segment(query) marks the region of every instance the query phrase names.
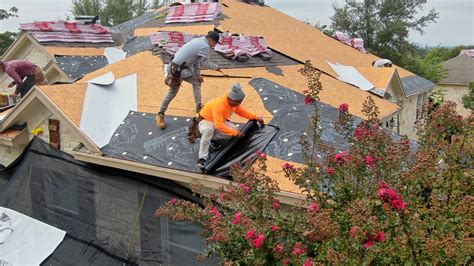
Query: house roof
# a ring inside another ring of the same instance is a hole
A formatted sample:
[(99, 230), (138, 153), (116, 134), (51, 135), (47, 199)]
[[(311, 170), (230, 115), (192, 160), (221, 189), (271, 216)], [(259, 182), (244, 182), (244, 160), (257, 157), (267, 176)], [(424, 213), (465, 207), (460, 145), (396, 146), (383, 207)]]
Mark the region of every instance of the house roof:
[[(311, 60), (314, 66), (323, 71), (333, 76), (337, 75), (327, 63), (327, 61), (335, 62), (343, 65), (369, 67), (373, 61), (379, 59), (375, 55), (363, 53), (332, 38), (324, 34), (316, 28), (268, 6), (251, 5), (235, 0), (222, 0), (221, 2), (227, 6), (221, 9), (224, 14), (224, 18), (220, 23), (219, 29), (225, 31), (264, 36), (267, 44), (272, 48), (301, 61)], [(401, 76), (409, 76), (414, 74), (402, 68), (397, 68)]]
[(360, 73), (376, 87), (377, 89), (384, 90), (388, 87), (390, 82), (394, 75), (396, 70), (395, 68), (378, 68), (370, 66), (371, 67), (356, 67), (357, 71)]
[(416, 75), (412, 76), (406, 77), (401, 78), (401, 82), (403, 86), (404, 92), (406, 97), (409, 97), (413, 95), (429, 91), (437, 86), (436, 85), (436, 84), (426, 79)]
[(442, 79), (439, 83), (442, 84), (451, 84), (468, 85), (470, 81), (474, 81), (474, 58), (469, 56), (470, 55), (463, 54), (443, 62), (441, 64), (447, 69), (448, 73), (446, 77)]

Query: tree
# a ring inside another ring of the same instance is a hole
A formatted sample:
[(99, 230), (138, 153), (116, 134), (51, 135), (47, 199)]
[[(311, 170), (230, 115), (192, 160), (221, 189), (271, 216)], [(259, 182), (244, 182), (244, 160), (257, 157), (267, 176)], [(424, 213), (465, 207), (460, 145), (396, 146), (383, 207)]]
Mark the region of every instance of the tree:
[(413, 46), (408, 39), (410, 29), (423, 33), (424, 28), (431, 22), (435, 22), (439, 15), (437, 11), (432, 9), (425, 15), (418, 15), (428, 0), (410, 0), (406, 1), (390, 0), (366, 0), (362, 1), (354, 0), (345, 0), (344, 5), (340, 6), (334, 5), (335, 14), (331, 17), (332, 23), (332, 28), (336, 30), (342, 31), (352, 36), (363, 38), (365, 46), (371, 52), (383, 58), (390, 58), (395, 64), (401, 64), (405, 56), (413, 53)]
[(471, 81), (469, 84), (469, 90), (468, 94), (467, 94), (462, 97), (463, 106), (467, 109), (471, 110), (471, 112), (474, 111), (474, 81)]
[(9, 9), (10, 10), (0, 9), (0, 20), (8, 19), (10, 17), (19, 17), (15, 14), (18, 12), (18, 9), (14, 6)]
[[(318, 95), (322, 89), (319, 72), (308, 62), (301, 72), (308, 80), (305, 103), (315, 108), (309, 127), (300, 142), (305, 153), (306, 164), (300, 168), (286, 162), (282, 167), (288, 177), (307, 195), (307, 200), (287, 211), (283, 211), (277, 198), (278, 185), (266, 172), (266, 155), (260, 152), (255, 155), (256, 163), (246, 166), (234, 165), (232, 171), (233, 183), (221, 188), (219, 193), (206, 195), (201, 187), (194, 185), (194, 190), (202, 195), (204, 207), (184, 200), (173, 199), (155, 212), (157, 216), (167, 216), (172, 220), (194, 222), (202, 225), (208, 242), (208, 255), (213, 253), (219, 256), (224, 265), (420, 265), (428, 264), (457, 265), (471, 264), (474, 252), (472, 243), (474, 216), (474, 200), (472, 188), (472, 158), (474, 151), (472, 140), (474, 116), (463, 118), (455, 113), (455, 104), (448, 102), (438, 107), (428, 104), (424, 105), (425, 117), (417, 124), (420, 143), (414, 144), (405, 137), (397, 138), (379, 126), (378, 110), (370, 96), (364, 103), (363, 112), (368, 119), (355, 126), (347, 104), (339, 105), (339, 118), (335, 128), (351, 143), (343, 153), (320, 143), (323, 128), (319, 127)], [(326, 156), (322, 161), (313, 155), (315, 150), (323, 150)]]
[(144, 14), (151, 5), (147, 0), (72, 0), (72, 8), (71, 12), (74, 16), (87, 15), (98, 15), (102, 24), (106, 26), (113, 26), (129, 20), (137, 16)]
[[(6, 32), (0, 34), (0, 55), (2, 55), (15, 40), (18, 34), (13, 32), (6, 31)], [(19, 17), (16, 15), (18, 11), (18, 9), (14, 6), (9, 9), (10, 10), (0, 9), (0, 20), (9, 19), (7, 18), (14, 17)]]

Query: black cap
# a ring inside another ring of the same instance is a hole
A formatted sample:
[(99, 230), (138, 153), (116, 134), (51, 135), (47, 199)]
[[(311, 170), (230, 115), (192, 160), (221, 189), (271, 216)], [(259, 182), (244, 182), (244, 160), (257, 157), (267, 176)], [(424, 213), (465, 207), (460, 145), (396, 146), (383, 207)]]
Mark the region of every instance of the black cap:
[(206, 34), (206, 38), (210, 38), (211, 39), (218, 43), (219, 41), (219, 33), (215, 31), (209, 31), (207, 35)]

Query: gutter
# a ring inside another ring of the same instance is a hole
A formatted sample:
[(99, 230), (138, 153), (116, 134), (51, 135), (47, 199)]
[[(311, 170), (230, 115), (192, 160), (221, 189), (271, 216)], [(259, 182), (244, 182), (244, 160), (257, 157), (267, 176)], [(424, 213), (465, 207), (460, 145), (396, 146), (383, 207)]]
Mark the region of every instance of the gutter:
[[(73, 151), (73, 155), (76, 160), (103, 166), (115, 168), (148, 175), (171, 180), (188, 184), (192, 184), (197, 181), (202, 184), (206, 188), (216, 191), (221, 187), (230, 184), (232, 181), (226, 179), (198, 173), (192, 173), (184, 171), (150, 165), (130, 161), (114, 158), (102, 156), (99, 155), (75, 150)], [(302, 201), (306, 200), (306, 196), (298, 193), (283, 191), (277, 192), (277, 197), (281, 203), (288, 205), (299, 205)]]

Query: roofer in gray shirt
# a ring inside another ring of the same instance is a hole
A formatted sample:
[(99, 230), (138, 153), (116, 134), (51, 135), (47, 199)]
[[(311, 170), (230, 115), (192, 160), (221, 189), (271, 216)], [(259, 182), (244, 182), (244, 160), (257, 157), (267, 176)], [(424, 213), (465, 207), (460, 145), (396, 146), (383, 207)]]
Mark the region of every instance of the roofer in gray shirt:
[(211, 47), (212, 49), (219, 41), (219, 35), (216, 31), (211, 31), (204, 37), (196, 38), (187, 43), (178, 50), (175, 54), (168, 66), (168, 73), (164, 82), (170, 87), (168, 93), (163, 100), (158, 114), (156, 118), (156, 123), (160, 129), (166, 129), (165, 118), (165, 113), (170, 103), (176, 96), (183, 80), (191, 84), (193, 88), (194, 97), (196, 106), (196, 112), (199, 112), (202, 106), (201, 99), (201, 83), (204, 81), (201, 75), (201, 68), (208, 69), (212, 69), (221, 72), (218, 66), (209, 60)]

